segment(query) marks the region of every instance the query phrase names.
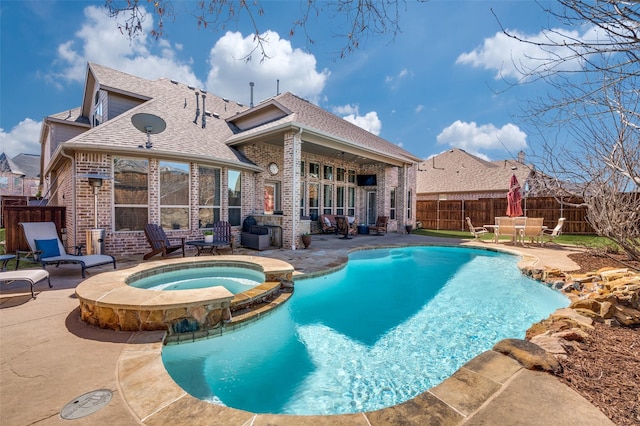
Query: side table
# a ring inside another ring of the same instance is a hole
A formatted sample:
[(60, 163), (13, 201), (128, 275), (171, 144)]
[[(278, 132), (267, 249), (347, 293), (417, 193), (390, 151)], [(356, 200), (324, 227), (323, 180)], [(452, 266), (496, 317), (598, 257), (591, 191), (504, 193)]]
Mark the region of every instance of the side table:
[(369, 234), (369, 227), (366, 225), (359, 225), (357, 226), (358, 234), (362, 234), (367, 235)]

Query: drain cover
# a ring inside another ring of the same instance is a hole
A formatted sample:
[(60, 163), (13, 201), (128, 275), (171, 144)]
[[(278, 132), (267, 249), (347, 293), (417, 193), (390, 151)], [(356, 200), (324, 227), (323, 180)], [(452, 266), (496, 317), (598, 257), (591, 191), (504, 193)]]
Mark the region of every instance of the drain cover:
[(108, 404), (112, 397), (112, 391), (107, 389), (101, 389), (99, 390), (91, 391), (76, 398), (70, 402), (61, 410), (60, 415), (63, 419), (71, 420), (85, 417), (99, 410)]

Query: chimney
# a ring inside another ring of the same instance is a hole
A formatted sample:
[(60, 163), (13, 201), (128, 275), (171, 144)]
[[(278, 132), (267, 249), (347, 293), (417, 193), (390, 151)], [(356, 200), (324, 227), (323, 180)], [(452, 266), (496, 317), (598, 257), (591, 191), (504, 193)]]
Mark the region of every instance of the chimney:
[(279, 79), (277, 79), (276, 95), (279, 95), (280, 93), (279, 83)]
[(522, 164), (526, 163), (525, 162), (525, 152), (521, 150), (518, 154), (518, 162)]
[(206, 96), (203, 92), (202, 94), (203, 108), (202, 121), (202, 125), (201, 125), (203, 129), (206, 127), (206, 113), (205, 100)]
[(250, 87), (250, 108), (253, 108), (254, 104), (253, 90), (254, 86), (254, 82), (251, 82), (249, 83)]
[(198, 124), (197, 121), (200, 114), (199, 103), (199, 92), (195, 92), (196, 100), (196, 114), (193, 122), (194, 124)]

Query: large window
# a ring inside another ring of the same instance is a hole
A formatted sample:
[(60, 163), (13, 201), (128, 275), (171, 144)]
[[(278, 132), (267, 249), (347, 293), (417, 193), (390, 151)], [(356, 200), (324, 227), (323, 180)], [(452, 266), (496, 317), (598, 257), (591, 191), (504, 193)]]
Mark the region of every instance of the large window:
[(391, 188), (390, 199), (390, 219), (394, 220), (395, 218), (396, 220), (396, 190), (394, 187), (392, 190)]
[(333, 212), (333, 185), (323, 185), (323, 214), (332, 214)]
[(336, 181), (339, 182), (344, 182), (345, 180), (346, 174), (346, 170), (343, 168), (338, 167), (336, 170)]
[(300, 211), (300, 217), (305, 216), (305, 184), (304, 182), (300, 182), (300, 207), (299, 205)]
[(410, 189), (407, 194), (407, 219), (411, 219), (412, 217), (412, 194)]
[(232, 170), (228, 170), (228, 194), (229, 202), (228, 200), (229, 210), (229, 223), (233, 226), (241, 226), (242, 211), (241, 208), (242, 204), (241, 175), (241, 171)]
[(148, 221), (148, 161), (144, 160), (127, 158), (116, 158), (114, 160), (114, 227), (115, 231), (136, 231), (143, 230), (145, 225)]
[(160, 161), (159, 166), (160, 204), (160, 222), (163, 228), (168, 229), (189, 229), (189, 203), (190, 185), (189, 164)]
[(344, 215), (345, 213), (345, 187), (343, 186), (337, 186), (336, 191), (336, 214), (339, 215)]
[(325, 180), (333, 180), (333, 166), (331, 166), (325, 165), (323, 169), (323, 175)]
[(221, 173), (219, 168), (201, 166), (198, 168), (199, 172), (199, 228), (207, 227), (220, 220), (221, 204)]
[(264, 214), (273, 214), (277, 212), (281, 212), (281, 199), (280, 182), (266, 182), (264, 188)]
[(309, 211), (310, 219), (314, 221), (318, 220), (319, 214), (319, 184), (315, 183), (310, 183), (309, 186)]
[(347, 210), (348, 216), (355, 216), (355, 188), (353, 187), (348, 187), (348, 208)]
[(311, 178), (316, 178), (316, 179), (320, 177), (320, 165), (317, 163), (309, 163), (309, 172), (308, 177)]

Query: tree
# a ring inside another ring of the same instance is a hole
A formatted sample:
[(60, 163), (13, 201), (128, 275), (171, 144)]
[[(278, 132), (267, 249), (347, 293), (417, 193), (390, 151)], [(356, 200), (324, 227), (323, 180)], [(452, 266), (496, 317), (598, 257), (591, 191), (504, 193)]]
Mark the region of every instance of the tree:
[(540, 168), (540, 185), (552, 186), (556, 194), (584, 199), (583, 205), (587, 207), (587, 219), (597, 233), (614, 241), (634, 260), (640, 260), (640, 110), (639, 106), (640, 68), (640, 2), (605, 1), (589, 2), (578, 0), (561, 0), (545, 10), (568, 28), (590, 29), (586, 36), (574, 36), (579, 33), (547, 28), (544, 40), (527, 40), (503, 28), (504, 34), (523, 43), (534, 45), (544, 53), (538, 58), (528, 58), (537, 65), (528, 67), (516, 63), (523, 75), (522, 81), (543, 81), (549, 89), (548, 94), (525, 104), (523, 118), (540, 136), (541, 144), (540, 151), (534, 155)]
[[(325, 14), (334, 19), (343, 19), (346, 30), (335, 35), (345, 40), (345, 44), (337, 54), (341, 58), (357, 49), (369, 35), (391, 35), (393, 39), (400, 31), (399, 20), (400, 6), (405, 0), (306, 0), (297, 2), (301, 7), (300, 17), (293, 21), (288, 36), (293, 36), (299, 31), (303, 32), (308, 43), (315, 44), (309, 28), (311, 18)], [(255, 45), (254, 49), (245, 56), (244, 60), (251, 60), (253, 53), (259, 50), (262, 60), (268, 57), (264, 48), (268, 41), (263, 38), (258, 22), (259, 17), (265, 15), (265, 10), (259, 0), (202, 0), (197, 2), (194, 14), (198, 28), (212, 28), (224, 31), (230, 23), (236, 22), (244, 15), (252, 23)], [(175, 19), (176, 13), (171, 0), (105, 0), (105, 5), (111, 17), (125, 19), (117, 25), (121, 32), (131, 38), (141, 35), (143, 31), (142, 24), (149, 13), (156, 17), (155, 26), (151, 31), (152, 36), (159, 38), (165, 34), (165, 21)], [(144, 5), (152, 7), (150, 13), (145, 10)], [(417, 0), (424, 3), (428, 0)]]

